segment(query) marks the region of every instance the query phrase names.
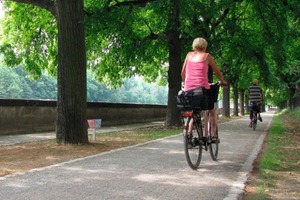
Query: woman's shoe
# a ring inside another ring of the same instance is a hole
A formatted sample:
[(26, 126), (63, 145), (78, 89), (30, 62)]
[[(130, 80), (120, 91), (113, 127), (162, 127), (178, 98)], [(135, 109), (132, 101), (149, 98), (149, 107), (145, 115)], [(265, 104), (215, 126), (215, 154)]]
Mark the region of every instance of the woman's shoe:
[(220, 140), (216, 137), (214, 135), (211, 139), (212, 144), (213, 143), (217, 143), (218, 142), (219, 144)]

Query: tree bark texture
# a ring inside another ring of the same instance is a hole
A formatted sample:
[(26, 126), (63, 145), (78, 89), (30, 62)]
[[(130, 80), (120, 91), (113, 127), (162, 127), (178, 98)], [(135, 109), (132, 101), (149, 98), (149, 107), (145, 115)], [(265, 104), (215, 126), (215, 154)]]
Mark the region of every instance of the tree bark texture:
[(227, 86), (223, 88), (223, 104), (222, 115), (226, 117), (230, 117), (230, 82), (231, 81), (227, 80)]
[(245, 99), (244, 97), (245, 101), (244, 102), (246, 106), (246, 112), (249, 113), (250, 112), (249, 105), (249, 93), (248, 92), (244, 95)]
[(57, 121), (56, 138), (58, 143), (70, 143), (75, 144), (88, 142), (86, 113), (87, 108), (86, 65), (85, 40), (84, 25), (83, 0), (56, 0), (56, 11), (58, 23), (58, 90), (57, 113)]
[(240, 90), (239, 96), (240, 100), (240, 113), (243, 117), (245, 113), (244, 100), (244, 90)]
[(236, 84), (237, 84), (236, 81), (233, 85), (233, 97), (234, 103), (233, 101), (234, 105), (233, 114), (234, 116), (238, 116), (238, 112), (239, 108), (238, 103), (238, 96), (239, 96), (238, 92), (238, 88)]
[(169, 18), (167, 32), (167, 39), (169, 51), (169, 59), (168, 82), (168, 101), (166, 121), (166, 126), (168, 127), (173, 126), (177, 126), (181, 125), (180, 115), (180, 111), (177, 107), (176, 96), (181, 88), (181, 70), (182, 66), (181, 57), (181, 42), (179, 36), (180, 35), (179, 28), (180, 27), (179, 20), (179, 0), (171, 0)]

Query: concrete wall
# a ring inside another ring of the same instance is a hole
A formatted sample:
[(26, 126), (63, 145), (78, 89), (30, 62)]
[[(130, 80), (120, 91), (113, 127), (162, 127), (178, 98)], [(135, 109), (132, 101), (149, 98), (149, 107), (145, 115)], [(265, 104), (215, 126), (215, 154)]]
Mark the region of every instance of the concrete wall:
[[(56, 107), (56, 101), (38, 100), (20, 100), (0, 99), (0, 134), (13, 134), (28, 133), (50, 131), (55, 131)], [(102, 119), (102, 126), (109, 126), (113, 125), (134, 123), (147, 122), (161, 120), (165, 120), (167, 106), (163, 105), (154, 105), (132, 104), (104, 103), (88, 102), (87, 117), (89, 119)]]

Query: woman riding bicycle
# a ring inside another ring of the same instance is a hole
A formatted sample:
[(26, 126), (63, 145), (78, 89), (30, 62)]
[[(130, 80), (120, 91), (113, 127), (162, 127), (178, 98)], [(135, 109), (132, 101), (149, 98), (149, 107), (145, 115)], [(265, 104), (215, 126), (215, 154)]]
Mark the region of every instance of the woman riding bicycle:
[[(187, 53), (183, 66), (181, 74), (185, 92), (193, 90), (197, 88), (203, 88), (210, 91), (210, 86), (208, 80), (208, 68), (210, 65), (216, 75), (221, 82), (220, 85), (226, 85), (227, 83), (224, 78), (221, 72), (217, 66), (213, 58), (210, 54), (206, 52), (207, 46), (207, 41), (203, 38), (199, 37), (195, 38), (192, 45), (193, 51)], [(209, 99), (208, 106), (209, 113), (210, 111), (213, 116), (215, 116), (214, 103), (212, 95), (208, 95)], [(212, 117), (213, 136), (216, 141), (216, 119)], [(204, 121), (205, 127), (205, 137), (208, 133), (207, 126), (207, 116)], [(191, 120), (189, 128), (189, 132), (191, 132), (192, 128), (193, 121)]]

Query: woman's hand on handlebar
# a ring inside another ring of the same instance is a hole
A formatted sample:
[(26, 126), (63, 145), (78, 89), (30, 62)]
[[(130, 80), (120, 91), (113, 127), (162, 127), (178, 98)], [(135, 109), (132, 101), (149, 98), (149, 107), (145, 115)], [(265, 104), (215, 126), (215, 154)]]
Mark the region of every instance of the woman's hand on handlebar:
[(224, 80), (225, 81), (221, 81), (219, 82), (220, 86), (224, 86), (222, 87), (227, 86), (227, 82)]

